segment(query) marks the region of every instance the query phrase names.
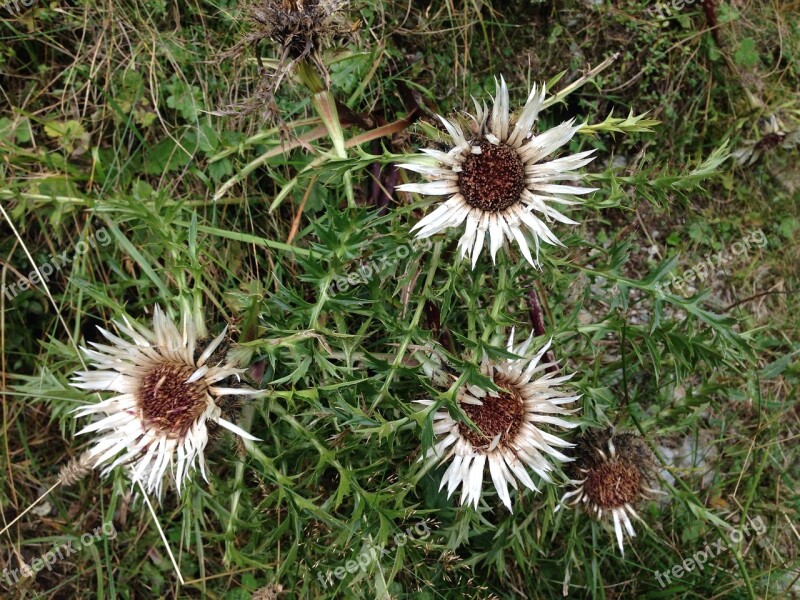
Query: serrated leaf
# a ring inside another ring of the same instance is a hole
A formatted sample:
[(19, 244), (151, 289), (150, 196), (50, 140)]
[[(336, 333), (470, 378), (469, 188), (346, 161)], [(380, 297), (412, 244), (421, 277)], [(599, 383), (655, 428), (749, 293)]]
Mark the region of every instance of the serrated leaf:
[(144, 173), (150, 175), (159, 175), (168, 172), (177, 170), (187, 165), (192, 158), (188, 151), (181, 146), (172, 138), (165, 138), (148, 150), (145, 156), (144, 167)]

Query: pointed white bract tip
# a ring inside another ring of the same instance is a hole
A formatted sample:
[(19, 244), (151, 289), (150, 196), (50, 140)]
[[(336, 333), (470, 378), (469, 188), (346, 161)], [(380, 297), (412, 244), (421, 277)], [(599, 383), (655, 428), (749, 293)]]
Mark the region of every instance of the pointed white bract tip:
[(262, 441), (261, 439), (254, 436), (237, 426), (223, 418), (219, 417), (217, 421), (221, 426), (242, 438), (252, 441)]

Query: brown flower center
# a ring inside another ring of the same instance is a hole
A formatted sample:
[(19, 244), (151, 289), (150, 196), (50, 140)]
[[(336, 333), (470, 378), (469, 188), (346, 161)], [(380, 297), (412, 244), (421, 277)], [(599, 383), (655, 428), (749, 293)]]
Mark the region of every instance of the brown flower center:
[(484, 139), (479, 144), (482, 154), (470, 154), (463, 163), (459, 178), (459, 189), (468, 204), (487, 212), (500, 212), (520, 201), (520, 197), (525, 185), (525, 172), (523, 163), (514, 149), (504, 144), (495, 145)]
[(147, 424), (155, 426), (160, 432), (170, 436), (182, 437), (206, 409), (207, 385), (201, 380), (191, 383), (186, 383), (187, 379), (197, 370), (187, 365), (165, 363), (157, 366), (143, 377), (137, 395), (138, 403)]
[(755, 145), (755, 149), (760, 150), (767, 150), (773, 148), (779, 144), (784, 138), (785, 134), (781, 132), (774, 132), (766, 135), (758, 141)]
[(614, 461), (600, 464), (590, 469), (587, 475), (584, 485), (585, 493), (592, 503), (603, 509), (609, 509), (618, 508), (626, 504), (634, 502), (639, 498), (641, 490), (641, 474), (635, 466), (624, 462)]
[(518, 394), (501, 389), (498, 396), (491, 397), (487, 396), (482, 399), (483, 405), (461, 403), (461, 408), (481, 432), (472, 430), (466, 423), (459, 423), (459, 433), (469, 441), (476, 450), (484, 450), (488, 448), (497, 435), (501, 435), (498, 447), (509, 445), (515, 438), (524, 421), (524, 404)]

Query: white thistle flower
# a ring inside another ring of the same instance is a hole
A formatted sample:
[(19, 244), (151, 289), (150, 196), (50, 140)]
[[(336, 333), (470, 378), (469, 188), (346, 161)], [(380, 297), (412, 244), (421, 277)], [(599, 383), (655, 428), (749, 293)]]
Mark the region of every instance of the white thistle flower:
[[(460, 257), (471, 257), (472, 269), (476, 264), (488, 232), (490, 252), (494, 263), (498, 249), (507, 241), (515, 241), (528, 262), (537, 268), (540, 240), (553, 245), (563, 245), (546, 224), (556, 221), (568, 224), (578, 224), (551, 207), (552, 203), (567, 205), (580, 203), (575, 195), (591, 193), (597, 189), (554, 182), (576, 182), (583, 176), (575, 171), (592, 161), (592, 150), (547, 161), (543, 160), (569, 142), (580, 127), (572, 119), (534, 136), (533, 130), (545, 98), (545, 88), (534, 86), (518, 118), (510, 120), (508, 87), (501, 76), (491, 110), (475, 101), (474, 134), (468, 137), (456, 121), (439, 116), (455, 146), (447, 152), (431, 149), (421, 149), (426, 156), (417, 164), (401, 164), (397, 166), (425, 175), (429, 183), (399, 185), (398, 190), (450, 197), (411, 229), (422, 239), (452, 227), (459, 227), (466, 219), (466, 229), (459, 242)], [(526, 231), (533, 240), (537, 258), (531, 256)]]
[(76, 372), (72, 385), (80, 389), (116, 393), (111, 398), (77, 409), (75, 418), (98, 414), (104, 417), (79, 430), (78, 434), (102, 432), (94, 446), (88, 451), (95, 467), (105, 464), (104, 475), (119, 465), (127, 465), (132, 481), (139, 480), (147, 491), (160, 498), (165, 475), (170, 472), (179, 493), (197, 463), (206, 482), (204, 450), (208, 441), (208, 422), (212, 421), (245, 439), (258, 439), (222, 417), (217, 401), (221, 396), (254, 394), (258, 391), (245, 387), (221, 387), (214, 385), (233, 376), (238, 379), (243, 370), (228, 364), (209, 365), (211, 356), (224, 340), (227, 328), (197, 355), (197, 329), (188, 310), (183, 313), (182, 332), (157, 306), (154, 311), (152, 331), (124, 317), (122, 322), (113, 321), (118, 330), (133, 341), (128, 341), (102, 328), (98, 328), (111, 345), (89, 342), (96, 350), (81, 348), (97, 370)]
[[(529, 474), (530, 469), (546, 482), (552, 483), (549, 472), (554, 470), (550, 460), (566, 462), (572, 460), (556, 448), (571, 448), (572, 444), (545, 430), (542, 425), (571, 429), (580, 423), (562, 418), (580, 410), (563, 408), (579, 399), (581, 395), (572, 395), (557, 388), (574, 375), (559, 376), (546, 370), (554, 364), (540, 362), (550, 346), (550, 341), (533, 356), (527, 355), (533, 336), (518, 346), (514, 346), (513, 329), (506, 349), (520, 358), (494, 362), (485, 357), (481, 364), (481, 373), (492, 380), (500, 392), (485, 390), (475, 385), (466, 385), (458, 390), (457, 400), (461, 409), (478, 428), (476, 432), (466, 422), (455, 421), (445, 409), (434, 414), (434, 433), (441, 438), (423, 457), (437, 464), (452, 460), (441, 481), (440, 490), (446, 485), (449, 498), (458, 487), (462, 486), (461, 504), (472, 505), (476, 510), (481, 495), (485, 466), (487, 462), (493, 483), (502, 502), (511, 511), (512, 505), (507, 483), (518, 490), (517, 480), (533, 491), (539, 491)], [(432, 405), (433, 400), (420, 400), (421, 404)]]
[(579, 437), (576, 449), (577, 460), (567, 469), (572, 477), (570, 483), (575, 488), (564, 494), (561, 503), (571, 499), (567, 504), (583, 506), (587, 513), (599, 520), (610, 514), (619, 548), (624, 557), (624, 533), (631, 537), (636, 537), (631, 518), (641, 520), (634, 507), (636, 503), (649, 499), (659, 491), (648, 486), (655, 477), (655, 458), (644, 440), (639, 436), (629, 433), (615, 434), (612, 430), (596, 431), (590, 430)]

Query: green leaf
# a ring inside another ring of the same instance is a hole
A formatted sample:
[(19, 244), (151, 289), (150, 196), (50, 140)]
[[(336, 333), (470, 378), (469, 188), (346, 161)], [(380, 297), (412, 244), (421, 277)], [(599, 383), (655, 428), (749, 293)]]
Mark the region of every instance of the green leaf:
[(144, 164), (144, 173), (150, 175), (157, 175), (168, 172), (177, 170), (187, 165), (190, 161), (192, 157), (185, 148), (181, 146), (172, 138), (165, 138), (158, 143), (152, 148), (146, 152)]
[(800, 226), (800, 220), (794, 217), (784, 217), (779, 226), (779, 231), (782, 236), (787, 239), (793, 240), (795, 237), (795, 232)]
[(202, 92), (198, 86), (191, 86), (174, 76), (172, 81), (163, 87), (171, 92), (167, 99), (167, 106), (175, 110), (187, 121), (193, 122), (196, 121), (198, 112), (204, 108)]
[(208, 173), (211, 179), (217, 182), (221, 181), (225, 178), (230, 176), (233, 172), (233, 165), (228, 158), (212, 163), (208, 167)]
[(738, 65), (746, 67), (754, 67), (759, 61), (759, 56), (754, 39), (749, 37), (741, 40), (737, 49), (734, 54), (734, 60)]
[(81, 123), (75, 120), (69, 120), (67, 121), (51, 121), (46, 123), (44, 127), (45, 134), (49, 137), (58, 140), (62, 148), (71, 153), (80, 142), (88, 141), (88, 137)]
[(795, 357), (800, 351), (800, 350), (786, 355), (774, 361), (763, 368), (759, 374), (762, 379), (773, 379), (779, 377), (789, 366)]

